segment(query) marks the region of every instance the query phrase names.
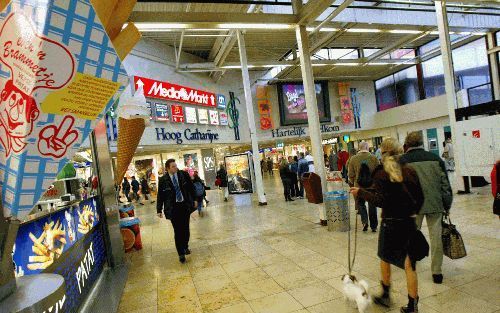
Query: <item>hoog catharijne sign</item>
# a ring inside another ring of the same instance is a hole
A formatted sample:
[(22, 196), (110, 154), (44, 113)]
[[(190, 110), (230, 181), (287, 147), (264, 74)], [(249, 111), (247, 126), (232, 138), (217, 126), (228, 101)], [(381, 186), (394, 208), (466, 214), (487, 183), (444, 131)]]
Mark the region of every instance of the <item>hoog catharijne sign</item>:
[(0, 15), (0, 187), (5, 215), (22, 218), (28, 214), (62, 168), (90, 133), (96, 123), (119, 95), (118, 90), (126, 83), (127, 77), (119, 59), (91, 4), (87, 0), (47, 1), (26, 0), (11, 2)]

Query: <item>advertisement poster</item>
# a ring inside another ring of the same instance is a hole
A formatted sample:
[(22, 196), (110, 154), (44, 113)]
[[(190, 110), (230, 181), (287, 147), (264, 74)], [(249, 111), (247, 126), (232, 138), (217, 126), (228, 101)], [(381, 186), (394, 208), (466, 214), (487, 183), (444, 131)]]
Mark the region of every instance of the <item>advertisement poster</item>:
[(135, 160), (136, 178), (139, 182), (144, 176), (148, 181), (151, 176), (153, 172), (154, 166), (153, 159), (145, 159), (141, 160)]
[(154, 104), (149, 101), (146, 101), (147, 105), (148, 110), (149, 108), (150, 114), (150, 119), (152, 120), (154, 116)]
[(170, 117), (169, 108), (169, 104), (155, 103), (155, 112), (156, 120), (159, 121), (169, 121)]
[(217, 108), (222, 109), (226, 109), (227, 104), (226, 101), (226, 97), (224, 95), (220, 94), (218, 94), (217, 97)]
[[(281, 123), (282, 126), (303, 124), (307, 124), (307, 113), (304, 89), (303, 83), (284, 83), (277, 85), (278, 91), (278, 97), (280, 113)], [(328, 94), (328, 82), (321, 82), (319, 83), (315, 83), (315, 89), (318, 108), (318, 112), (321, 122), (330, 122), (330, 108)]]
[(202, 124), (207, 124), (209, 123), (208, 114), (208, 110), (206, 109), (198, 109), (198, 115), (199, 123)]
[(187, 107), (185, 107), (186, 123), (191, 124), (195, 124), (197, 123), (197, 119), (196, 110), (195, 108)]
[(59, 308), (58, 312), (76, 312), (102, 270), (106, 257), (103, 237), (101, 229), (98, 225), (100, 221), (94, 198), (83, 201), (78, 205), (64, 209), (36, 220), (21, 224), (15, 244), (13, 254), (13, 258), (17, 277), (41, 273), (54, 273), (62, 275), (65, 279), (66, 291), (65, 301)]
[(226, 112), (219, 112), (219, 122), (221, 126), (227, 126), (229, 122), (228, 121), (228, 116)]
[(215, 188), (216, 173), (217, 171), (214, 153), (214, 149), (202, 149), (201, 152), (201, 157), (202, 157), (205, 185), (211, 187), (211, 188)]
[(230, 194), (235, 194), (252, 193), (253, 191), (250, 166), (248, 154), (237, 154), (239, 155), (225, 156), (225, 164), (228, 176), (228, 188)]
[(209, 110), (210, 122), (211, 125), (219, 125), (219, 115), (218, 111), (214, 110)]
[(108, 37), (89, 2), (82, 0), (60, 1), (16, 1), (10, 3), (0, 15), (0, 44), (2, 51), (0, 59), (0, 186), (5, 216), (23, 218), (30, 213), (33, 206), (53, 182), (59, 172), (91, 132), (96, 123), (115, 102), (128, 79), (119, 59)]
[(198, 157), (197, 153), (192, 153), (194, 154), (184, 154), (183, 156), (184, 162), (184, 166), (185, 166), (184, 170), (188, 172), (190, 176), (193, 176), (195, 171), (197, 172), (198, 170)]
[(179, 123), (183, 123), (184, 121), (184, 116), (183, 107), (179, 105), (171, 105), (172, 119), (173, 122)]

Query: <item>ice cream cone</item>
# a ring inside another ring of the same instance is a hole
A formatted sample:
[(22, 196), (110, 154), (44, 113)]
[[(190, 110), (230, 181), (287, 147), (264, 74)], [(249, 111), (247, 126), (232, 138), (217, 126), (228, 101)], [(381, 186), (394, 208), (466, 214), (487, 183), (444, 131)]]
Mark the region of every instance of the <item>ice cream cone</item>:
[(141, 138), (145, 129), (145, 124), (144, 119), (140, 118), (132, 119), (126, 119), (119, 116), (118, 130), (117, 155), (117, 174), (115, 178), (115, 183), (119, 185), (121, 182), (125, 174), (139, 144)]
[(122, 96), (119, 102), (123, 102), (119, 109), (117, 151), (117, 169), (115, 177), (115, 182), (118, 186), (120, 184), (125, 174), (138, 146), (146, 126), (149, 126), (150, 117), (142, 87), (140, 87), (130, 99), (126, 96)]

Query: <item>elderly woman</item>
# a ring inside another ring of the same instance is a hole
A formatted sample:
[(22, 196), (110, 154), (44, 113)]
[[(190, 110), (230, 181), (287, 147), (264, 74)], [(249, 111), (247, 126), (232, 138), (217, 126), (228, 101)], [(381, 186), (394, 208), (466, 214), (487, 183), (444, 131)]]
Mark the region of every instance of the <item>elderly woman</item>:
[(367, 201), (376, 206), (382, 208), (382, 219), (378, 247), (378, 255), (381, 260), (381, 271), (383, 292), (381, 296), (373, 298), (376, 303), (385, 306), (390, 306), (391, 264), (405, 270), (406, 274), (408, 293), (408, 305), (400, 309), (402, 313), (418, 313), (418, 285), (416, 269), (416, 260), (410, 242), (417, 230), (415, 218), (423, 204), (423, 193), (416, 172), (408, 166), (399, 163), (398, 159), (403, 150), (395, 139), (388, 138), (381, 144), (382, 160), (382, 165), (378, 166), (373, 173), (373, 185), (368, 188), (351, 187), (351, 192), (354, 196)]

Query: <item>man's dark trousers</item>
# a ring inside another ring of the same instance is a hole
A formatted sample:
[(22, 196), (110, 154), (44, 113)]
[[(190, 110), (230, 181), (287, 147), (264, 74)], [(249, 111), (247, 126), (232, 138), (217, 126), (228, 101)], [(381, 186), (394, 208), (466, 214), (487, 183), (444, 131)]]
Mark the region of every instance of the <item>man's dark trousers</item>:
[(186, 250), (188, 248), (190, 236), (189, 221), (190, 223), (190, 210), (188, 205), (184, 202), (176, 202), (172, 211), (170, 219), (174, 230), (174, 236), (176, 248), (179, 256), (184, 255)]

